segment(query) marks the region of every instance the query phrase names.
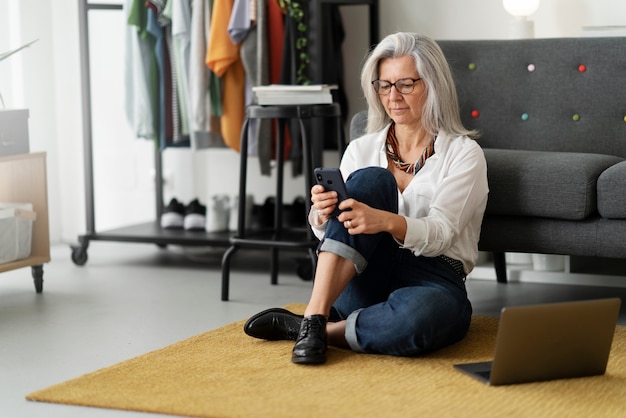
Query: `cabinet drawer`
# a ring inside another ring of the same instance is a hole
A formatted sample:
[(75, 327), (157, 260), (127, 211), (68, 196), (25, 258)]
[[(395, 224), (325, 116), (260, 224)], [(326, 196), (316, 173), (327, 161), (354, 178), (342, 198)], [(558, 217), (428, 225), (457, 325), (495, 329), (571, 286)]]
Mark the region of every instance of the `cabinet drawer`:
[(0, 110), (0, 156), (20, 154), (25, 154), (29, 152), (28, 117), (30, 112), (26, 109), (17, 109), (15, 110)]

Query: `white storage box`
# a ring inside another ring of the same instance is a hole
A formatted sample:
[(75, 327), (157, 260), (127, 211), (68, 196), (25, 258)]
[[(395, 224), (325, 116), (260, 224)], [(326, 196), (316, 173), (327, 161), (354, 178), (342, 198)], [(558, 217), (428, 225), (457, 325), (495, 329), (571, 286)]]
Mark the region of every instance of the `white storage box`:
[(10, 110), (0, 110), (0, 156), (4, 156), (20, 154), (25, 154), (29, 152), (29, 146), (28, 123), (29, 111), (26, 109), (12, 109)]
[(0, 203), (0, 263), (4, 263), (29, 257), (31, 252), (32, 232), (32, 225), (36, 218), (36, 214), (31, 203)]

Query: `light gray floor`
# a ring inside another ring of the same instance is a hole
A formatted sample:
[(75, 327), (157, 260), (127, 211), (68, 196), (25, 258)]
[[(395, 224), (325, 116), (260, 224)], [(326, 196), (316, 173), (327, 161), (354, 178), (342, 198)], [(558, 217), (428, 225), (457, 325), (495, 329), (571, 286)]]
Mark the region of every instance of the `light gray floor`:
[[(306, 303), (312, 283), (303, 281), (295, 275), (294, 252), (282, 255), (280, 282), (278, 286), (270, 286), (266, 253), (241, 251), (235, 256), (231, 276), (230, 302), (220, 302), (220, 265), (222, 249), (185, 251), (178, 246), (162, 250), (151, 244), (130, 244), (111, 242), (92, 242), (89, 248), (89, 260), (84, 267), (73, 265), (67, 244), (52, 247), (52, 262), (44, 267), (44, 293), (35, 294), (29, 268), (0, 273), (0, 416), (25, 418), (58, 417), (68, 418), (79, 417), (163, 416), (158, 415), (30, 402), (23, 399), (26, 394), (165, 346), (189, 337), (247, 317), (262, 309), (297, 302)], [(613, 296), (626, 297), (626, 289), (599, 288), (595, 287), (514, 283), (502, 285), (487, 281), (468, 280), (468, 289), (476, 314), (497, 315), (502, 306), (520, 304)], [(620, 323), (626, 324), (626, 315), (623, 308)]]

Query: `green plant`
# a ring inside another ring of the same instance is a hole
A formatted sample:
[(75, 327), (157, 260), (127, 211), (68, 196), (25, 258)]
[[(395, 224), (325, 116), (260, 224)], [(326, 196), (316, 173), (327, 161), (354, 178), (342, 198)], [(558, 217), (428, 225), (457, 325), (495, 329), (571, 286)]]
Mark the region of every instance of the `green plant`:
[(307, 73), (307, 70), (310, 59), (308, 52), (307, 45), (308, 40), (307, 35), (307, 29), (306, 16), (304, 7), (308, 6), (308, 0), (277, 0), (280, 7), (288, 13), (296, 25), (296, 34), (295, 45), (297, 62), (296, 79), (296, 84), (307, 85), (311, 83)]

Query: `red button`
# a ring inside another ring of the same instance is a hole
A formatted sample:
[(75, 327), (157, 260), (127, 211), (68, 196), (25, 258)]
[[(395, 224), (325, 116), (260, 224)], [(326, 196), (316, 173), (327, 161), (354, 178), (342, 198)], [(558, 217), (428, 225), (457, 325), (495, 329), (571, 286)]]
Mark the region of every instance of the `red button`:
[(479, 111), (477, 110), (472, 110), (471, 113), (472, 118), (478, 118), (480, 115)]
[(586, 71), (586, 65), (582, 64), (578, 66), (578, 71), (582, 73)]

